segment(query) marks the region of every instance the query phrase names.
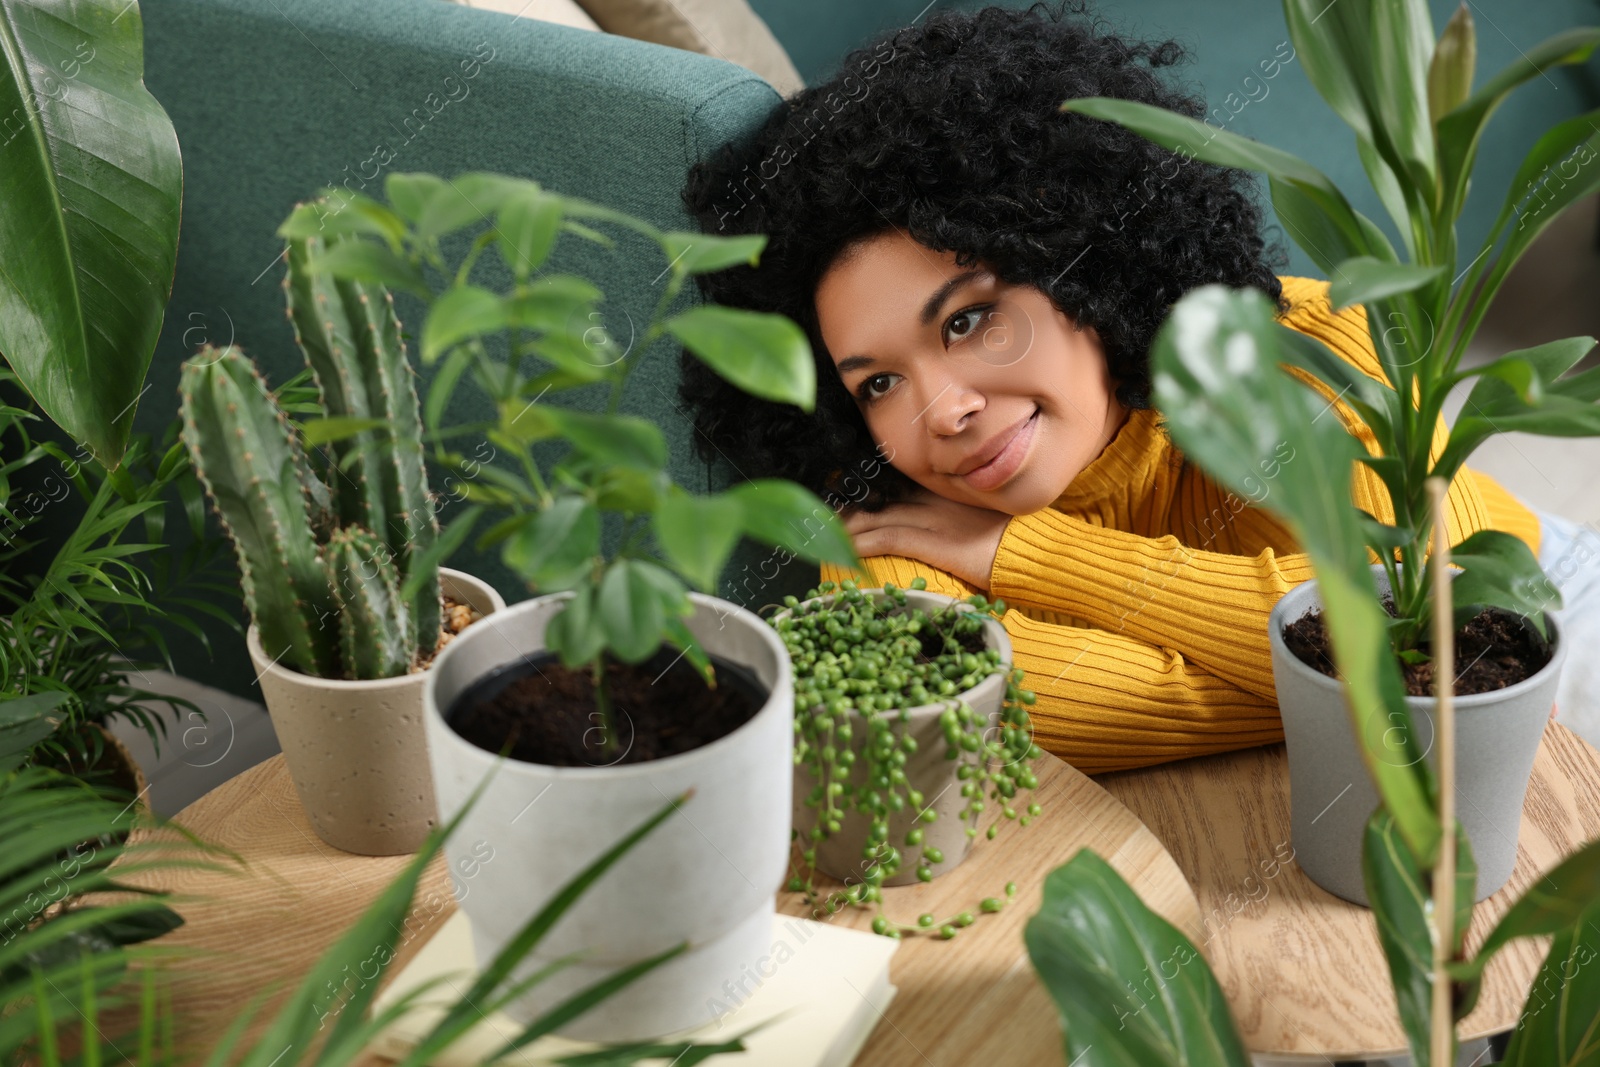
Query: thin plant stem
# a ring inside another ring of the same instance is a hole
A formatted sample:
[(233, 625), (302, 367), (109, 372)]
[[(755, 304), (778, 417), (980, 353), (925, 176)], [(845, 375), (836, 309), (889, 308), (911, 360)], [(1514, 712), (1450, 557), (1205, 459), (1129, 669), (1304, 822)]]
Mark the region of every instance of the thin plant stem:
[(1440, 823), (1443, 829), (1438, 864), (1433, 877), (1434, 917), (1431, 1049), (1430, 1059), (1434, 1067), (1451, 1067), (1454, 1042), (1451, 985), (1447, 965), (1453, 955), (1456, 873), (1455, 730), (1453, 701), (1454, 677), (1454, 629), (1448, 561), (1449, 541), (1443, 509), (1449, 484), (1440, 478), (1430, 478), (1427, 484), (1432, 505), (1434, 581), (1433, 658), (1438, 743)]

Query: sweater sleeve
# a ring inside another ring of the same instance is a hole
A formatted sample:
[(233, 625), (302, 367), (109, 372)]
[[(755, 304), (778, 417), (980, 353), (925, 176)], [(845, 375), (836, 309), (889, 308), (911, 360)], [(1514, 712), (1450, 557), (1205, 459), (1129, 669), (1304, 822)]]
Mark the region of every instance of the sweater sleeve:
[[(1036, 744), (1089, 775), (1277, 742), (1284, 737), (1274, 696), (1245, 691), (1191, 663), (1178, 651), (1123, 634), (1039, 619), (1010, 604), (1001, 620), (1013, 645), (1013, 664), (1026, 672), (1024, 686), (1036, 695), (1030, 711)], [(836, 582), (853, 575), (865, 588), (891, 582), (904, 588), (920, 574), (930, 590), (962, 598), (978, 590), (962, 580), (914, 559), (879, 555), (863, 560), (866, 574), (823, 564), (820, 580)]]
[[(1003, 534), (990, 575), (990, 596), (1087, 621), (1092, 625), (1147, 644), (1171, 649), (1232, 686), (1266, 700), (1275, 700), (1267, 620), (1279, 597), (1295, 585), (1314, 576), (1307, 554), (1264, 549), (1253, 557), (1190, 549), (1173, 535), (1151, 538), (1104, 526), (1049, 508), (1011, 519)], [(1328, 344), (1333, 351), (1370, 375), (1381, 378), (1381, 369), (1367, 333), (1364, 309), (1358, 306), (1333, 314), (1326, 298), (1327, 283), (1285, 278), (1284, 295), (1291, 306), (1281, 321)], [(1472, 473), (1464, 470), (1452, 485), (1447, 498), (1447, 525), (1452, 545), (1489, 525), (1488, 512)], [(1356, 463), (1352, 473), (1352, 502), (1386, 523), (1395, 520), (1386, 485), (1364, 464)], [(1374, 434), (1330, 390), (1320, 389), (1371, 454), (1379, 454)], [(1445, 446), (1449, 430), (1441, 417), (1430, 444), (1435, 460)], [(1228, 493), (1228, 507), (1235, 515), (1250, 504)], [(1279, 476), (1294, 476), (1290, 459)]]

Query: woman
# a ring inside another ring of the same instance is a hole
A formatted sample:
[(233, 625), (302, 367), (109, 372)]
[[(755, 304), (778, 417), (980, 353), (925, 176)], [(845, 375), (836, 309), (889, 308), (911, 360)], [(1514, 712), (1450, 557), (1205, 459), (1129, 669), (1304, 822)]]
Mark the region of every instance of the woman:
[[(720, 303), (786, 314), (807, 329), (819, 369), (815, 413), (750, 397), (686, 358), (681, 398), (694, 411), (702, 457), (727, 456), (742, 477), (789, 477), (849, 511), (844, 519), (868, 573), (853, 575), (866, 586), (926, 577), (929, 590), (1005, 600), (1005, 624), (1032, 691), (1038, 744), (1091, 774), (1282, 740), (1268, 647), (1266, 618), (1282, 592), (1314, 575), (1285, 526), (1266, 511), (1275, 477), (1294, 477), (1294, 453), (1285, 445), (1259, 499), (1240, 501), (1183, 460), (1150, 408), (1150, 341), (1173, 303), (1196, 285), (1254, 286), (1278, 303), (1282, 320), (1380, 377), (1361, 308), (1332, 313), (1323, 282), (1274, 275), (1249, 175), (1181, 158), (1113, 125), (1058, 111), (1066, 98), (1112, 95), (1203, 117), (1205, 104), (1168, 88), (1153, 72), (1182, 56), (1176, 43), (1137, 43), (1097, 31), (1080, 7), (936, 14), (849, 55), (833, 82), (791, 96), (749, 142), (727, 146), (692, 171), (684, 200), (708, 233), (767, 233), (760, 263), (700, 277), (704, 295)], [(1540, 549), (1541, 521), (1490, 478), (1465, 471), (1451, 487), (1449, 525), (1453, 543), (1484, 527), (1509, 531)], [(1355, 472), (1355, 503), (1392, 522), (1387, 492), (1364, 464)], [(1372, 435), (1330, 396), (1330, 406), (1375, 450)], [(821, 581), (853, 576), (824, 565)]]

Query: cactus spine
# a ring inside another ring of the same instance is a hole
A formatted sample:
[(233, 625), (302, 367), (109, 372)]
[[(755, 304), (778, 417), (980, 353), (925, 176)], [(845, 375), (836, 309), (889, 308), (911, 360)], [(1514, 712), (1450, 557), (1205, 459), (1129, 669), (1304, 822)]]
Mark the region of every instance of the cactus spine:
[[(319, 237), (289, 239), (289, 268), (284, 282), (290, 322), (319, 387), (326, 415), (381, 420), (386, 428), (363, 431), (334, 445), (335, 464), (331, 465), (341, 524), (362, 526), (380, 535), (403, 575), (408, 574), (412, 556), (434, 544), (440, 528), (426, 482), (420, 411), (413, 370), (406, 356), (391, 295), (385, 287), (334, 279), (330, 274), (309, 274), (305, 264), (327, 247)], [(441, 608), (436, 565), (408, 609), (413, 642), (431, 652), (441, 625)]]
[(309, 675), (354, 679), (398, 677), (436, 648), (442, 615), (437, 566), (431, 564), (417, 596), (407, 603), (399, 593), (419, 555), (436, 541), (439, 528), (425, 473), (419, 400), (390, 295), (385, 288), (344, 282), (305, 270), (309, 260), (324, 251), (321, 238), (290, 240), (285, 291), (294, 335), (314, 375), (326, 415), (378, 420), (384, 424), (332, 443), (327, 485), (311, 467), (283, 411), (252, 363), (234, 345), (222, 351), (208, 345), (183, 367), (180, 381), (185, 447), (236, 549), (245, 597), (266, 655)]

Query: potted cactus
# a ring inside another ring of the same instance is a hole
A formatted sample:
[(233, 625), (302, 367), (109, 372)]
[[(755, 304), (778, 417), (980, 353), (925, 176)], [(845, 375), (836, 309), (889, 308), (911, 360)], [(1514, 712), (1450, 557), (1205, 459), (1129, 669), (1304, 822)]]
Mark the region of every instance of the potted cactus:
[(320, 237), (290, 241), (285, 289), (297, 343), (306, 357), (324, 418), (306, 424), (307, 445), (328, 444), (326, 476), (314, 469), (286, 413), (253, 364), (236, 348), (205, 347), (184, 365), (180, 379), (182, 434), (193, 464), (235, 549), (251, 620), (246, 642), (291, 776), (312, 826), (327, 844), (370, 856), (402, 854), (417, 849), (438, 819), (422, 723), (422, 683), (437, 649), (474, 619), (505, 607), (495, 589), (469, 575), (439, 567), (438, 524), (424, 469), (417, 394), (391, 297), (384, 289), (309, 274), (307, 261), (327, 252)]
[[(660, 427), (618, 411), (628, 374), (667, 334), (741, 388), (806, 408), (815, 403), (814, 363), (802, 329), (783, 317), (707, 305), (664, 315), (691, 275), (756, 259), (766, 239), (666, 231), (622, 213), (507, 176), (394, 174), (386, 182), (388, 204), (330, 189), (347, 202), (337, 214), (302, 207), (279, 230), (291, 238), (342, 228), (369, 239), (362, 256), (327, 257), (314, 267), (351, 282), (403, 279), (430, 307), (420, 335), (423, 361), (441, 361), (426, 407), (432, 430), (456, 383), (470, 378), (490, 394), (495, 446), (515, 461), (466, 485), (471, 505), (440, 538), (465, 538), (486, 507), (502, 514), (475, 542), (494, 546), (537, 595), (479, 623), (443, 651), (425, 683), (426, 721), (442, 819), (451, 819), (490, 771), (494, 778), (457, 839), (490, 841), (498, 858), (480, 870), (461, 906), (471, 917), (477, 957), (487, 960), (623, 827), (634, 825), (667, 797), (693, 791), (680, 813), (594, 885), (519, 969), (518, 977), (561, 964), (568, 951), (592, 950), (502, 1010), (528, 1020), (581, 988), (686, 940), (690, 949), (557, 1032), (583, 1040), (645, 1040), (712, 1021), (729, 979), (771, 957), (775, 893), (783, 884), (789, 856), (794, 734), (792, 663), (778, 632), (756, 614), (709, 594), (741, 534), (813, 561), (859, 566), (848, 537), (830, 507), (791, 482), (760, 480), (701, 497), (673, 483)], [(584, 278), (541, 269), (564, 231), (607, 246), (616, 244), (595, 222), (615, 223), (668, 263), (656, 315), (626, 351), (601, 327), (600, 291)], [(621, 547), (609, 553), (601, 545), (602, 515), (621, 520)], [(607, 387), (596, 404), (550, 402), (593, 385)], [(465, 248), (468, 227), (480, 230), (463, 259), (451, 263), (442, 249)], [(554, 466), (534, 445), (568, 445)]]

